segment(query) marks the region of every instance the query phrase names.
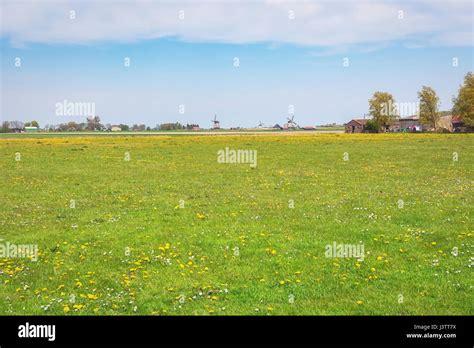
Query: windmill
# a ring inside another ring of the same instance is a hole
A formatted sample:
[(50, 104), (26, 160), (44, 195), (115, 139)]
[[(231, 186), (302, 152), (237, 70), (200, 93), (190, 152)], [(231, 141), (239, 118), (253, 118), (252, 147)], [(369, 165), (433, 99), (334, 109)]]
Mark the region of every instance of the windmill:
[(290, 119), (290, 117), (287, 117), (287, 121), (288, 121), (284, 126), (284, 128), (290, 129), (294, 129), (299, 127), (298, 126), (294, 120), (294, 115), (292, 115)]
[(213, 129), (220, 129), (220, 123), (217, 119), (217, 118), (216, 114), (213, 120), (211, 120), (213, 123)]
[(264, 125), (263, 124), (260, 120), (259, 123), (257, 127), (258, 128), (263, 128)]

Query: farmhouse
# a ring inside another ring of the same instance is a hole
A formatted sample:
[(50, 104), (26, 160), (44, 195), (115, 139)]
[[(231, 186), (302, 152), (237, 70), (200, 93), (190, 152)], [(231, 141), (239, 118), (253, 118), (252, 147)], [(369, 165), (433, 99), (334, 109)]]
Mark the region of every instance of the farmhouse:
[(398, 119), (400, 126), (400, 130), (405, 131), (403, 130), (418, 131), (422, 131), (423, 127), (419, 121), (419, 116), (415, 115), (413, 116), (406, 117)]
[(437, 120), (436, 127), (439, 129), (444, 129), (450, 132), (453, 132), (453, 119), (452, 115), (447, 115), (445, 116), (441, 116), (438, 121)]
[(399, 132), (400, 130), (400, 123), (398, 119), (395, 119), (388, 127), (388, 131), (391, 132)]
[(452, 116), (451, 122), (452, 122), (453, 133), (454, 132), (465, 132), (471, 130), (472, 132), (472, 127), (467, 127), (459, 116)]
[(25, 132), (29, 133), (36, 132), (38, 131), (38, 127), (30, 126), (26, 126), (28, 127), (24, 127)]
[(368, 119), (354, 119), (349, 122), (345, 124), (345, 132), (348, 133), (362, 133), (366, 130), (365, 129)]
[(112, 132), (117, 132), (122, 131), (121, 127), (117, 126), (112, 126), (111, 129)]

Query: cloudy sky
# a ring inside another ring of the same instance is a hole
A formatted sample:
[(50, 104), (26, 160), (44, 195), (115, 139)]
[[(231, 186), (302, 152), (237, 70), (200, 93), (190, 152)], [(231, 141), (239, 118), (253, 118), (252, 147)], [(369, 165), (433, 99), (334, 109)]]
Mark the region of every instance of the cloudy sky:
[(105, 123), (145, 123), (152, 126), (169, 121), (192, 122), (208, 128), (215, 113), (224, 126), (254, 126), (260, 121), (266, 124), (283, 123), (290, 109), (294, 109), (295, 120), (302, 125), (344, 122), (367, 113), (367, 101), (375, 90), (389, 91), (400, 103), (417, 103), (416, 92), (424, 85), (433, 86), (440, 96), (442, 109), (448, 109), (465, 73), (473, 70), (473, 2), (452, 0), (358, 1), (275, 1), (271, 0), (213, 1), (126, 1), (122, 0), (44, 1), (0, 0), (1, 97), (0, 120), (38, 120), (42, 124), (85, 120), (84, 115), (68, 116), (56, 114), (56, 103), (65, 101), (94, 103), (96, 112)]

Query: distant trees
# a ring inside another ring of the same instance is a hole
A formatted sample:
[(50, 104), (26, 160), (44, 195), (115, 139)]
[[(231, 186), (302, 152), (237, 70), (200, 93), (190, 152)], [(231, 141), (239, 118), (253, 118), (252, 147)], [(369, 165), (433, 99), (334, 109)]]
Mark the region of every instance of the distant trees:
[(459, 89), (457, 97), (453, 97), (453, 114), (459, 115), (462, 120), (466, 126), (473, 127), (474, 125), (474, 75), (472, 72), (468, 72), (465, 77), (463, 85)]
[(421, 124), (427, 124), (431, 126), (436, 130), (437, 128), (437, 124), (440, 118), (438, 108), (439, 102), (439, 98), (433, 88), (424, 85), (418, 93), (418, 97), (420, 101), (420, 106), (419, 115)]
[(1, 129), (0, 127), (0, 132), (3, 133), (8, 133), (10, 130), (10, 122), (8, 121), (4, 121), (2, 124)]
[(16, 120), (14, 121), (10, 121), (10, 129), (13, 130), (20, 130), (24, 128), (24, 123), (20, 121)]
[(385, 131), (390, 124), (398, 117), (398, 111), (396, 107), (395, 101), (393, 97), (390, 93), (377, 91), (369, 101), (369, 114), (372, 116), (375, 123), (379, 130)]
[(188, 130), (192, 130), (194, 128), (199, 128), (199, 124), (186, 124), (185, 128)]
[(159, 125), (159, 130), (177, 130), (184, 129), (184, 126), (182, 125), (178, 122), (174, 123), (164, 123)]
[(35, 127), (39, 128), (39, 123), (37, 121), (33, 120), (34, 121), (24, 123), (24, 127)]
[(131, 130), (136, 131), (144, 131), (146, 130), (146, 126), (145, 124), (137, 125), (139, 124), (134, 124), (131, 128)]
[(103, 127), (102, 123), (101, 125), (100, 122), (100, 117), (98, 116), (94, 116), (92, 117), (88, 117), (87, 120), (87, 130), (95, 131), (96, 130), (101, 130)]
[(69, 122), (68, 121), (66, 128), (67, 131), (80, 131), (81, 129), (80, 125), (73, 121)]

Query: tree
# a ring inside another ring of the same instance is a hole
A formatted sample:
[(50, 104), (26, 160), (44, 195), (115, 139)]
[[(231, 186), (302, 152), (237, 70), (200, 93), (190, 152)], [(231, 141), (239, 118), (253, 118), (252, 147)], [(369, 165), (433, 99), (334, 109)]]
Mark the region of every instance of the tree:
[(418, 97), (420, 101), (420, 122), (423, 124), (428, 124), (436, 130), (437, 126), (440, 116), (438, 111), (439, 99), (436, 93), (432, 88), (424, 85), (418, 93)]
[(10, 122), (8, 121), (4, 121), (2, 124), (2, 126), (0, 130), (0, 132), (4, 133), (8, 133), (10, 130)]
[(463, 85), (459, 89), (457, 97), (453, 97), (453, 108), (452, 112), (460, 117), (464, 124), (471, 127), (474, 126), (474, 75), (472, 72), (468, 72), (465, 77)]
[(104, 127), (102, 126), (104, 125), (100, 124), (100, 117), (98, 116), (94, 116), (92, 117), (88, 117), (87, 120), (87, 130), (91, 130), (95, 131), (96, 130), (100, 130)]
[(391, 124), (398, 116), (398, 111), (393, 97), (390, 93), (377, 91), (369, 101), (369, 113), (373, 118), (377, 125), (379, 129), (386, 130), (387, 126)]
[(370, 133), (376, 133), (379, 129), (380, 128), (375, 120), (371, 119), (372, 120), (368, 120), (365, 127), (365, 130)]
[(160, 125), (159, 126), (159, 130), (174, 130), (183, 129), (183, 126), (178, 122), (174, 123), (164, 123)]
[(71, 121), (67, 123), (66, 130), (69, 131), (76, 131), (80, 130), (79, 126), (76, 122), (72, 121)]
[(33, 127), (35, 127), (39, 128), (39, 123), (35, 120), (34, 119), (31, 123), (32, 128)]
[(24, 126), (23, 122), (16, 120), (15, 121), (11, 121), (10, 124), (10, 128), (13, 129), (23, 129), (24, 127)]

